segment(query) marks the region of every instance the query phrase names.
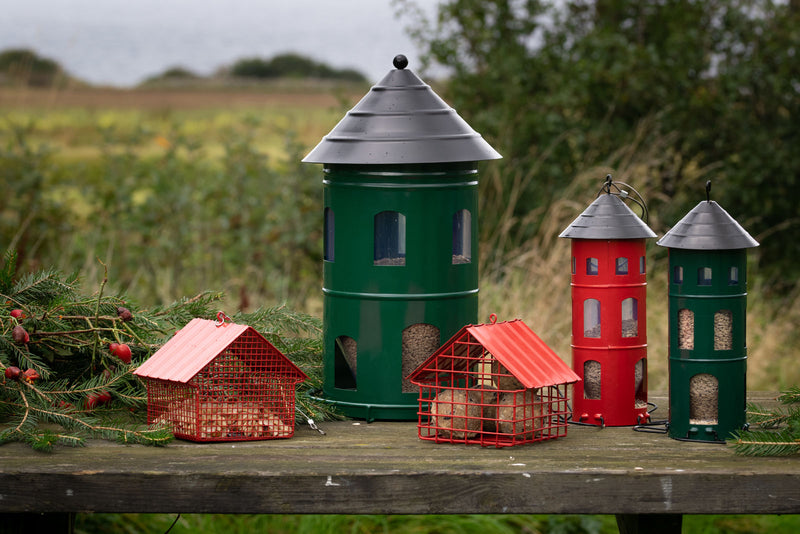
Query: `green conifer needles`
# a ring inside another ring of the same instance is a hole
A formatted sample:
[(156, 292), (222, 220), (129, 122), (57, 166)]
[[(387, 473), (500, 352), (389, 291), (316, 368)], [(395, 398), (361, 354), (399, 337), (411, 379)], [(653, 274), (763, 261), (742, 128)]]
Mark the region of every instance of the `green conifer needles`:
[[(65, 277), (54, 271), (41, 271), (14, 279), (16, 256), (10, 252), (0, 266), (0, 443), (15, 441), (29, 443), (35, 450), (50, 451), (56, 445), (81, 446), (87, 438), (111, 439), (126, 443), (165, 445), (174, 438), (169, 428), (146, 425), (147, 395), (143, 384), (132, 371), (162, 346), (165, 341), (195, 317), (211, 319), (217, 314), (221, 293), (206, 292), (149, 310), (137, 307), (120, 296), (104, 295), (107, 273), (94, 296), (80, 295), (76, 276)], [(307, 391), (320, 385), (321, 321), (281, 306), (232, 315), (233, 321), (249, 325), (263, 333), (276, 347), (305, 371), (309, 378), (297, 392), (297, 406), (319, 421), (335, 416), (327, 406), (313, 401)], [(117, 350), (122, 345), (126, 345), (124, 355)]]
[(800, 452), (800, 387), (795, 386), (784, 392), (777, 398), (781, 405), (773, 410), (753, 403), (749, 404), (747, 409), (749, 422), (759, 428), (752, 430), (744, 430), (735, 434), (729, 442), (737, 454), (749, 456), (790, 456)]

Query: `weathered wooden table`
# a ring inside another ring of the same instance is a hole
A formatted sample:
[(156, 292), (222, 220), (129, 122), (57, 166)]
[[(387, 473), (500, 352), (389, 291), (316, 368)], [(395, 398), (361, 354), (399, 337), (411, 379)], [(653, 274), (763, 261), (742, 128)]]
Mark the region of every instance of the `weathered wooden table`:
[[(728, 445), (679, 442), (661, 434), (635, 432), (629, 427), (606, 428), (570, 426), (566, 438), (522, 446), (498, 449), (475, 446), (436, 444), (418, 439), (413, 422), (348, 422), (322, 423), (326, 436), (300, 424), (293, 439), (267, 441), (205, 444), (177, 441), (164, 448), (122, 445), (94, 439), (84, 448), (59, 448), (53, 454), (36, 453), (23, 444), (0, 445), (0, 512), (7, 518), (32, 518), (15, 514), (48, 513), (50, 518), (82, 512), (357, 514), (450, 514), (473, 513), (616, 514), (622, 532), (680, 531), (681, 514), (800, 514), (800, 458), (752, 458), (736, 456)], [(654, 419), (668, 415), (666, 398), (650, 398), (661, 406)], [(752, 394), (755, 400), (774, 398), (775, 394)]]

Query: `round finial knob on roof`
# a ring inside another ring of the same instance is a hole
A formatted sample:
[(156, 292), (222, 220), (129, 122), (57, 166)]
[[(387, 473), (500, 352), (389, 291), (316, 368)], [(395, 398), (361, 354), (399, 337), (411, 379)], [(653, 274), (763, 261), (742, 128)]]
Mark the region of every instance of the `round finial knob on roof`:
[(401, 54), (399, 54), (394, 57), (393, 62), (394, 67), (401, 70), (406, 68), (408, 64), (408, 60), (406, 56)]

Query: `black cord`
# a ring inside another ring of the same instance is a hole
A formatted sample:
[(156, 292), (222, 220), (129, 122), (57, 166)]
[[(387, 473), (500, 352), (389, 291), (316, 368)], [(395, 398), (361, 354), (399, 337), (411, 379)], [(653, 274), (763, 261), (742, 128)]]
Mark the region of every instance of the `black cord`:
[(169, 533), (177, 523), (181, 516), (180, 512), (176, 517), (172, 524), (170, 526), (165, 532), (165, 534), (169, 534)]
[(712, 440), (701, 440), (689, 438), (683, 437), (685, 438), (676, 437), (672, 439), (674, 439), (680, 441), (691, 442), (695, 443), (718, 444), (726, 444), (726, 442), (724, 441)]

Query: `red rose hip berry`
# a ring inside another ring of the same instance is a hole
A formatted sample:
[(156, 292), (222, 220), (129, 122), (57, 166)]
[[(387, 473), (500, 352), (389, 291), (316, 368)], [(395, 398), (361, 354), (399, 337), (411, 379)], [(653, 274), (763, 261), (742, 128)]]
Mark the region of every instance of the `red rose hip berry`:
[(130, 348), (127, 344), (118, 344), (111, 352), (116, 356), (122, 361), (128, 365), (131, 361), (132, 352)]
[(20, 325), (16, 325), (12, 330), (12, 338), (15, 343), (20, 344), (27, 344), (29, 341), (29, 335), (25, 329), (25, 328)]
[(18, 367), (14, 366), (10, 366), (5, 369), (4, 375), (7, 379), (16, 380), (20, 379), (21, 371)]

